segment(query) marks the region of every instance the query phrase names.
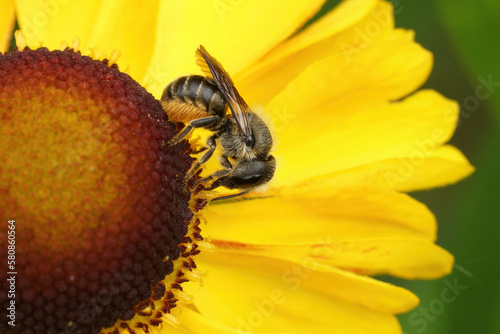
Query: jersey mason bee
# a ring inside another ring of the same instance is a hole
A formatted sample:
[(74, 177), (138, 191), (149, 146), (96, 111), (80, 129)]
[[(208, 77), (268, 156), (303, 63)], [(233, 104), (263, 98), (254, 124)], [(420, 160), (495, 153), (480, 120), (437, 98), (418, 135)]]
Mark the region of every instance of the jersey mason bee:
[(187, 123), (185, 127), (170, 141), (169, 145), (174, 145), (187, 137), (195, 128), (204, 128), (215, 133), (207, 139), (208, 151), (193, 165), (187, 176), (189, 180), (202, 165), (210, 159), (215, 151), (217, 141), (222, 147), (222, 155), (219, 161), (224, 168), (198, 182), (206, 184), (212, 182), (205, 190), (211, 190), (221, 186), (230, 189), (237, 189), (242, 191), (236, 194), (217, 198), (222, 199), (230, 198), (247, 193), (253, 189), (270, 181), (274, 174), (276, 167), (276, 159), (269, 154), (273, 143), (271, 132), (265, 122), (253, 111), (249, 107), (237, 91), (231, 78), (219, 62), (208, 53), (204, 47), (200, 46), (196, 53), (196, 62), (201, 68), (205, 76), (193, 75), (180, 77), (165, 87), (160, 103), (171, 121)]

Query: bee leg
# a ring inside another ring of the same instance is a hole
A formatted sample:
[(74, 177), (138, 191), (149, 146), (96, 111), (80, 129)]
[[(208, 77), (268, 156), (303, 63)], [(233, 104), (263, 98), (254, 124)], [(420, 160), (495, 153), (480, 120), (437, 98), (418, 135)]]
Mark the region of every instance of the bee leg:
[[(225, 170), (221, 170), (216, 172), (209, 176), (199, 181), (209, 181), (214, 178), (217, 178), (209, 187), (205, 189), (207, 191), (215, 189), (222, 186), (229, 189), (233, 189), (237, 188), (231, 181), (231, 177), (227, 175), (233, 171), (232, 166), (227, 156), (222, 156), (221, 161), (222, 166), (226, 168)], [(251, 188), (244, 191), (235, 194), (217, 197), (210, 201), (214, 201), (234, 198), (248, 193), (254, 189)]]
[(234, 189), (237, 187), (231, 183), (229, 174), (233, 171), (233, 167), (227, 156), (223, 155), (220, 160), (221, 165), (227, 169), (216, 171), (211, 175), (203, 179), (199, 180), (199, 183), (205, 183), (212, 180), (212, 179), (216, 179), (209, 187), (204, 190), (212, 190), (217, 188), (223, 186), (229, 189)]
[(220, 121), (220, 117), (216, 115), (210, 116), (193, 120), (186, 125), (183, 130), (178, 133), (169, 141), (168, 145), (170, 146), (174, 145), (178, 143), (186, 137), (190, 132), (196, 128), (201, 128), (199, 127), (205, 128), (210, 127), (216, 124)]
[[(215, 178), (220, 178), (225, 176), (232, 172), (231, 171), (231, 170), (226, 169), (224, 170), (220, 170), (215, 172), (209, 176), (199, 180), (198, 181), (196, 184), (197, 185), (201, 184), (205, 184)], [(211, 188), (207, 190), (211, 190), (215, 188)]]
[(205, 147), (203, 147), (195, 150), (194, 149), (189, 153), (192, 154), (198, 154), (202, 152), (207, 150), (209, 148)]
[(220, 200), (231, 199), (248, 193), (253, 189), (249, 189), (242, 192), (235, 194), (224, 196), (218, 197), (211, 200), (212, 201), (216, 201)]
[[(213, 181), (212, 185), (208, 188), (204, 190), (212, 190), (221, 186), (222, 186), (229, 189), (233, 189), (237, 188), (230, 180), (230, 176), (225, 176), (218, 178), (214, 183)], [(243, 191), (235, 194), (217, 197), (210, 201), (214, 201), (228, 199), (234, 198), (248, 193), (253, 190), (253, 188), (249, 188), (249, 189)]]
[(220, 160), (221, 165), (227, 169), (217, 171), (212, 174), (209, 176), (199, 180), (196, 184), (196, 185), (200, 184), (204, 184), (210, 181), (215, 178), (219, 178), (227, 175), (231, 173), (232, 171), (232, 166), (227, 156), (222, 156)]
[(221, 176), (219, 174), (219, 177), (207, 188), (204, 190), (212, 190), (222, 186), (228, 189), (234, 189), (238, 188), (230, 181), (230, 176), (225, 175)]
[(214, 152), (216, 147), (216, 140), (219, 136), (218, 132), (207, 139), (207, 144), (210, 148), (191, 168), (188, 172), (185, 179), (186, 181), (192, 178), (193, 176), (200, 167), (210, 159)]
[(221, 165), (227, 169), (227, 170), (231, 171), (232, 169), (232, 165), (229, 160), (227, 156), (223, 155), (220, 159), (220, 161)]

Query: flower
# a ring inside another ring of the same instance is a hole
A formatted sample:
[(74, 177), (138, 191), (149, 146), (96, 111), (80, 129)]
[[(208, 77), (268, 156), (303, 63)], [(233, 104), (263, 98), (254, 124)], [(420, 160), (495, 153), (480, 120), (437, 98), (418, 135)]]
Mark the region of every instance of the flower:
[[(387, 274), (405, 278), (437, 278), (450, 272), (453, 260), (450, 254), (434, 244), (436, 237), (436, 220), (427, 207), (403, 193), (453, 183), (469, 175), (474, 169), (457, 149), (446, 144), (455, 129), (458, 116), (458, 105), (430, 89), (413, 93), (426, 79), (432, 66), (432, 55), (414, 42), (412, 32), (394, 28), (392, 9), (388, 1), (344, 1), (319, 20), (302, 30), (297, 30), (322, 6), (323, 0), (303, 3), (224, 1), (191, 2), (147, 2), (140, 8), (132, 8), (132, 2), (78, 4), (54, 2), (45, 5), (18, 1), (17, 19), (30, 47), (35, 48), (41, 43), (50, 49), (59, 49), (61, 42), (79, 36), (84, 54), (91, 46), (93, 58), (99, 58), (115, 49), (121, 50), (118, 66), (158, 98), (165, 85), (177, 76), (200, 72), (193, 60), (193, 52), (201, 43), (225, 66), (248, 104), (261, 104), (274, 126), (278, 167), (275, 177), (266, 191), (237, 199), (210, 203), (201, 214), (201, 233), (206, 242), (200, 254), (192, 254), (197, 268), (206, 274), (201, 284), (183, 283), (175, 298), (185, 300), (185, 306), (174, 307), (169, 311), (180, 323), (176, 329), (163, 326), (170, 317), (164, 317), (158, 327), (149, 326), (147, 330), (173, 333), (300, 332), (397, 333), (401, 331), (395, 315), (417, 306), (418, 298), (409, 291), (374, 279), (370, 275)], [(14, 15), (8, 10), (0, 15)]]

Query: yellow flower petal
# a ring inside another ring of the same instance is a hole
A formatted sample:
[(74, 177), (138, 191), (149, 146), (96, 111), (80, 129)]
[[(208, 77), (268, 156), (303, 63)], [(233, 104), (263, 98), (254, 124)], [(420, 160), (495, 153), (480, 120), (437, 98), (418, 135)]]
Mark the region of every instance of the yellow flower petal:
[(303, 181), (304, 184), (323, 189), (331, 188), (368, 187), (386, 188), (406, 192), (434, 188), (454, 183), (470, 175), (475, 169), (461, 152), (453, 146), (445, 145), (429, 152), (426, 148), (416, 149), (414, 153), (407, 156), (384, 160), (370, 163), (359, 167), (314, 177)]
[[(458, 110), (456, 102), (446, 99), (434, 91), (427, 90), (418, 92), (399, 103), (386, 103), (376, 104), (370, 107), (351, 106), (331, 109), (319, 108), (319, 113), (313, 112), (308, 115), (300, 115), (289, 124), (277, 130), (280, 139), (276, 151), (279, 167), (274, 180), (276, 185), (282, 185), (305, 178), (338, 170), (347, 169), (377, 161), (399, 157), (410, 157), (417, 156), (420, 160), (430, 155), (434, 148), (445, 142), (451, 137), (456, 125)], [(299, 133), (301, 140), (296, 140)]]
[[(319, 260), (313, 257), (303, 257), (300, 262), (293, 261), (297, 264), (288, 264), (292, 269), (293, 272), (302, 271), (307, 279), (301, 286), (306, 289), (310, 289), (312, 293), (317, 293), (329, 298), (339, 299), (359, 306), (386, 314), (393, 314), (402, 313), (407, 311), (418, 305), (418, 298), (412, 293), (405, 289), (348, 271), (324, 264)], [(236, 258), (250, 258), (250, 263), (254, 262), (259, 263), (265, 261), (269, 261), (277, 263), (278, 267), (288, 265), (274, 259), (268, 260), (237, 249), (219, 248), (218, 252), (229, 253), (221, 255), (217, 253), (213, 256), (224, 258), (228, 256), (232, 256)], [(283, 280), (288, 277), (282, 277)]]
[[(179, 319), (181, 322), (181, 328), (169, 329), (168, 333), (177, 334), (207, 333), (228, 334), (251, 334), (256, 333), (252, 330), (249, 331), (230, 327), (219, 322), (212, 318), (204, 316), (199, 313), (185, 307), (179, 315)], [(273, 334), (293, 334), (298, 332), (288, 332), (286, 333), (281, 331), (279, 332), (273, 332)], [(260, 331), (259, 334), (267, 334)]]
[(453, 184), (473, 173), (475, 169), (461, 152), (453, 146), (445, 145), (433, 151), (429, 158), (422, 161), (414, 158), (400, 159), (397, 165), (397, 169), (393, 169), (393, 174), (389, 171), (385, 173), (384, 177), (390, 187), (397, 190), (406, 192), (429, 189)]
[[(280, 44), (253, 66), (247, 69), (234, 79), (247, 101), (252, 105), (255, 101), (259, 104), (267, 104), (269, 100), (275, 96), (291, 81), (308, 67), (320, 60), (334, 56), (331, 61), (335, 61), (334, 67), (345, 67), (350, 61), (352, 50), (364, 38), (367, 47), (375, 39), (384, 38), (387, 33), (394, 34), (393, 27), (394, 23), (391, 11), (392, 6), (388, 3), (364, 0), (358, 1), (345, 1), (326, 15), (323, 19), (318, 21), (302, 32)], [(374, 25), (377, 30), (375, 35), (370, 32)], [(325, 70), (331, 71), (325, 67), (319, 72), (323, 75)], [(340, 52), (346, 47), (350, 51)], [(365, 33), (370, 33), (369, 38)]]
[(321, 255), (325, 256), (327, 253), (330, 257), (327, 261), (333, 265), (372, 274), (387, 274), (408, 279), (434, 279), (451, 273), (454, 259), (450, 253), (429, 241), (406, 239), (390, 239), (378, 238), (370, 240), (362, 240), (332, 244), (331, 249), (325, 248)]
[(0, 0), (0, 9), (1, 7), (0, 15), (0, 52), (7, 52), (11, 38), (15, 20), (14, 5), (12, 0)]
[[(223, 64), (225, 69), (233, 76), (241, 69), (257, 59), (278, 43), (286, 38), (307, 21), (323, 4), (325, 0), (299, 1), (269, 1), (265, 0), (245, 1), (201, 0), (197, 1), (163, 1), (160, 7), (158, 22), (157, 39), (150, 72), (163, 76), (164, 82), (160, 83), (146, 78), (145, 82), (155, 96), (159, 97), (166, 83), (178, 76), (201, 72), (194, 62), (194, 51), (201, 43)], [(286, 8), (285, 16), (282, 8)]]
[[(279, 196), (255, 200), (234, 202), (229, 205), (211, 205), (205, 213), (209, 223), (203, 228), (205, 236), (214, 238), (213, 243), (220, 247), (235, 251), (285, 259), (298, 263), (302, 262), (304, 258), (316, 258), (319, 262), (341, 267), (346, 267), (366, 273), (390, 273), (403, 277), (419, 277), (423, 278), (436, 277), (448, 273), (453, 260), (449, 254), (432, 243), (435, 238), (435, 218), (425, 206), (405, 195), (388, 191), (348, 187), (342, 188), (323, 187), (313, 183), (298, 186), (295, 190), (284, 190)], [(235, 224), (234, 220), (235, 216), (245, 217)], [(310, 195), (304, 195), (308, 190)], [(371, 255), (366, 250), (373, 251)]]
[[(372, 310), (362, 306), (366, 302), (362, 301), (358, 305), (343, 301), (343, 293), (338, 291), (335, 283), (344, 284), (350, 277), (338, 275), (335, 280), (328, 274), (313, 271), (284, 261), (268, 259), (244, 254), (237, 255), (217, 252), (206, 255), (200, 254), (197, 262), (210, 269), (201, 288), (187, 287), (190, 292), (197, 295), (197, 308), (206, 318), (214, 319), (237, 329), (259, 332), (273, 332), (277, 331), (317, 333), (400, 333), (400, 328), (394, 316), (390, 314)], [(353, 280), (353, 284), (368, 294), (376, 294), (386, 309), (397, 308), (405, 309), (415, 305), (416, 299), (412, 294), (382, 283), (374, 283), (369, 280)], [(338, 298), (325, 298), (325, 294), (333, 296), (338, 294)], [(388, 293), (387, 298), (381, 297), (383, 293)]]
[(390, 25), (387, 23), (393, 22), (392, 7), (390, 4), (381, 2), (376, 0), (353, 0), (349, 1), (343, 1), (329, 12), (291, 39), (286, 40), (275, 48), (262, 59), (263, 62), (274, 61), (287, 55), (331, 37), (352, 27), (351, 26), (364, 19), (376, 8), (380, 11), (385, 9), (387, 12), (383, 20), (379, 20), (379, 25)]
[(294, 118), (288, 119), (288, 123), (296, 122), (296, 118), (308, 114), (319, 114), (324, 112), (327, 107), (330, 113), (335, 112), (341, 112), (344, 108), (348, 108), (354, 104), (358, 107), (367, 106), (401, 98), (414, 90), (422, 84), (429, 74), (432, 63), (431, 54), (413, 41), (413, 33), (400, 30), (393, 30), (382, 38), (373, 41), (358, 54), (351, 59), (347, 59), (345, 55), (337, 52), (322, 60), (311, 64), (302, 64), (303, 66), (310, 65), (307, 69), (288, 84), (286, 88), (264, 107), (272, 114), (274, 109), (285, 109)]
[[(315, 212), (314, 218), (321, 214), (335, 221), (335, 225), (346, 221), (346, 225), (341, 227), (347, 231), (354, 232), (357, 237), (373, 235), (376, 229), (380, 229), (376, 233), (382, 236), (397, 235), (405, 235), (435, 241), (437, 225), (435, 217), (426, 206), (408, 195), (385, 189), (349, 186), (340, 184), (334, 188), (326, 186), (320, 183), (306, 183), (291, 185), (276, 192), (270, 191), (269, 195), (277, 194), (287, 199), (294, 200), (294, 207), (301, 207), (301, 202), (308, 212)], [(338, 230), (333, 233), (339, 236), (338, 240), (343, 239)], [(352, 223), (358, 223), (360, 228), (353, 228)], [(314, 223), (309, 215), (308, 224)], [(400, 228), (411, 230), (403, 233)], [(391, 227), (396, 227), (396, 229), (392, 231)], [(385, 226), (391, 226), (385, 230)], [(332, 233), (325, 230), (324, 233)], [(272, 211), (270, 206), (268, 211)], [(275, 204), (272, 208), (276, 208)]]
[(49, 2), (26, 0), (17, 0), (18, 18), (20, 26), (29, 46), (36, 47), (42, 44), (50, 49), (59, 49), (62, 42), (71, 43), (74, 38), (78, 37), (81, 43), (80, 48), (83, 54), (88, 54), (91, 47), (99, 58), (108, 57), (111, 52), (116, 49), (122, 53), (118, 63), (122, 71), (126, 72), (136, 79), (140, 79), (145, 75), (147, 66), (150, 62), (156, 37), (156, 15), (159, 5), (157, 0), (144, 2), (137, 6), (137, 1), (131, 0), (103, 1), (98, 0), (63, 2), (53, 1)]
[[(326, 235), (329, 241), (341, 241), (371, 237), (375, 235), (385, 238), (405, 237), (410, 238), (419, 238), (431, 241), (435, 239), (436, 222), (431, 212), (422, 204), (407, 195), (385, 190), (355, 187), (323, 187), (321, 182), (288, 187), (281, 194), (271, 193), (278, 196), (249, 201), (237, 201), (227, 205), (211, 205), (205, 210), (208, 223), (203, 229), (205, 236), (226, 240), (236, 240), (241, 243), (256, 244), (285, 245), (326, 242)], [(236, 225), (233, 217), (241, 217)]]
[(258, 245), (242, 244), (221, 240), (211, 241), (220, 249), (231, 253), (250, 254), (283, 259), (299, 264), (306, 262), (312, 262), (316, 267), (320, 264), (325, 264), (363, 274), (388, 274), (408, 279), (427, 279), (438, 278), (451, 272), (453, 263), (453, 256), (443, 249), (428, 241), (419, 239), (374, 237), (365, 239), (353, 239), (346, 241), (331, 241), (335, 238), (328, 235), (320, 237), (315, 244), (290, 245)]

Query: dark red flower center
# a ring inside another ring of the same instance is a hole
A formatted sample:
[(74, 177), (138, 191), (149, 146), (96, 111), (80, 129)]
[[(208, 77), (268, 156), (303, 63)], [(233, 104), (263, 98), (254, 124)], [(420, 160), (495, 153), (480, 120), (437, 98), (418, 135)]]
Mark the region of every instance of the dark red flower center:
[[(16, 51), (0, 56), (0, 226), (0, 257), (2, 265), (0, 272), (0, 306), (4, 311), (15, 303), (15, 326), (10, 325), (11, 318), (3, 316), (0, 322), (0, 333), (97, 333), (103, 328), (113, 326), (119, 319), (128, 320), (136, 314), (138, 304), (149, 298), (156, 299), (167, 292), (159, 282), (174, 270), (172, 261), (180, 256), (179, 243), (183, 240), (193, 215), (189, 208), (190, 193), (183, 184), (183, 179), (192, 162), (183, 144), (170, 147), (165, 144), (175, 134), (175, 127), (167, 119), (158, 101), (127, 75), (119, 71), (116, 65), (108, 66), (106, 61), (96, 61), (71, 50), (52, 51), (42, 48), (35, 50)], [(9, 254), (14, 261), (11, 269), (6, 269)], [(13, 225), (16, 237), (6, 238)], [(15, 240), (15, 249), (9, 247), (9, 240)], [(15, 293), (11, 296), (7, 293), (12, 287)]]

